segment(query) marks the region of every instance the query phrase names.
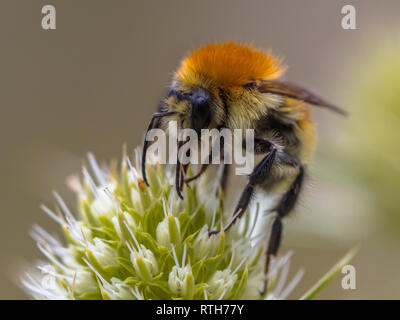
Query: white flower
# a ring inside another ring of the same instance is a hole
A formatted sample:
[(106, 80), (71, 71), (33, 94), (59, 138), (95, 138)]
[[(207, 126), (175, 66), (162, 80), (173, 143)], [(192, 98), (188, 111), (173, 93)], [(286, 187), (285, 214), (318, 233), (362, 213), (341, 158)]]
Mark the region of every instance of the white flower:
[[(121, 239), (124, 239), (124, 235), (122, 231), (121, 220), (118, 216), (115, 216), (111, 219), (115, 229)], [(125, 211), (121, 213), (123, 220), (126, 221), (130, 228), (134, 229), (135, 231), (138, 227), (135, 222), (133, 218)]]
[(208, 233), (208, 228), (207, 226), (203, 226), (203, 227), (195, 238), (193, 246), (196, 248), (194, 254), (197, 259), (203, 259), (209, 257), (214, 256), (218, 248), (219, 244), (218, 238), (214, 237), (210, 237)]
[[(280, 294), (287, 294), (286, 289), (280, 289), (261, 297), (259, 291), (263, 278), (263, 237), (259, 237), (256, 244), (252, 243), (251, 236), (255, 223), (246, 223), (246, 219), (239, 220), (229, 232), (209, 237), (207, 230), (217, 228), (226, 223), (219, 199), (215, 198), (217, 183), (208, 183), (205, 176), (184, 190), (185, 199), (180, 201), (173, 188), (171, 174), (161, 165), (148, 166), (148, 176), (151, 184), (148, 188), (127, 157), (123, 160), (119, 174), (115, 169), (99, 166), (91, 153), (88, 157), (94, 179), (87, 169), (83, 168), (83, 179), (73, 178), (69, 182), (79, 201), (77, 216), (70, 210), (58, 194), (54, 193), (58, 207), (53, 211), (45, 206), (41, 206), (45, 213), (60, 225), (65, 239), (61, 241), (38, 226), (33, 227), (32, 235), (47, 262), (38, 264), (36, 270), (29, 270), (22, 281), (27, 291), (34, 297), (40, 299), (217, 299), (278, 298)], [(289, 258), (274, 265), (271, 277), (278, 278)], [(140, 159), (140, 154), (136, 154), (136, 159)], [(140, 166), (139, 160), (135, 166)]]
[(118, 265), (117, 258), (118, 256), (116, 251), (109, 245), (103, 240), (100, 239), (96, 237), (92, 241), (87, 244), (87, 252), (91, 253), (95, 257), (97, 261), (101, 266), (105, 267), (113, 265)]
[(156, 231), (156, 238), (158, 243), (168, 248), (171, 244), (175, 244), (181, 241), (180, 226), (180, 224), (178, 218), (173, 216), (170, 214), (164, 218), (158, 225)]
[(190, 265), (183, 266), (185, 267), (174, 266), (171, 271), (168, 278), (168, 285), (172, 292), (177, 295), (187, 297), (185, 298), (192, 299), (194, 292), (194, 280), (192, 271)]
[(144, 280), (150, 281), (152, 277), (158, 273), (158, 264), (152, 251), (148, 249), (142, 245), (140, 245), (138, 250), (131, 249), (131, 253), (130, 258), (136, 272), (140, 277)]
[(107, 186), (109, 187), (103, 188), (97, 188), (96, 192), (97, 196), (96, 198), (91, 205), (91, 210), (93, 214), (97, 217), (99, 217), (103, 215), (108, 217), (112, 217), (115, 213), (116, 208), (115, 207), (113, 202), (109, 195), (107, 194), (107, 190), (109, 191), (113, 189), (112, 185)]
[(221, 299), (225, 296), (227, 296), (230, 294), (233, 287), (238, 278), (236, 274), (229, 269), (221, 270), (215, 272), (209, 280), (209, 286), (207, 290), (213, 299)]
[(135, 298), (135, 296), (132, 292), (132, 288), (128, 285), (122, 282), (120, 279), (116, 278), (112, 278), (111, 280), (111, 284), (107, 283), (103, 286), (104, 290), (107, 294), (110, 299), (115, 300), (130, 300)]

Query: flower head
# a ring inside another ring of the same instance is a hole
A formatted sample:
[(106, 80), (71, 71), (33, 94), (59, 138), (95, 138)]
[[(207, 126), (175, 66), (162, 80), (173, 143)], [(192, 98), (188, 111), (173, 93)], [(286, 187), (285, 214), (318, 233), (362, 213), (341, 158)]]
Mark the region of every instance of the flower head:
[[(215, 196), (215, 183), (203, 178), (184, 190), (184, 200), (179, 199), (174, 190), (170, 172), (163, 165), (148, 165), (149, 188), (147, 187), (128, 157), (124, 156), (119, 171), (116, 166), (100, 167), (91, 153), (88, 157), (92, 176), (85, 167), (81, 178), (74, 177), (68, 181), (72, 189), (77, 195), (78, 201), (77, 215), (73, 214), (58, 194), (54, 193), (58, 206), (54, 212), (44, 205), (43, 210), (61, 226), (65, 239), (63, 243), (38, 226), (34, 227), (32, 234), (47, 262), (37, 264), (37, 270), (30, 270), (23, 280), (26, 289), (34, 298), (61, 299), (248, 299), (279, 298), (278, 291), (270, 289), (266, 296), (260, 296), (259, 291), (262, 286), (264, 265), (263, 244), (264, 235), (252, 236), (258, 216), (249, 213), (228, 232), (210, 236), (207, 231), (224, 224), (224, 215), (220, 199)], [(277, 283), (280, 291), (287, 274), (288, 256), (276, 259), (270, 275), (271, 288)]]

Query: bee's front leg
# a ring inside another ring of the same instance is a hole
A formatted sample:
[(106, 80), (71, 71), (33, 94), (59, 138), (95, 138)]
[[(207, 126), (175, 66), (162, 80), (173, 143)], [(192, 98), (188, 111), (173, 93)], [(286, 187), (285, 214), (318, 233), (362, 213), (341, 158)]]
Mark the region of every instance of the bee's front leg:
[(164, 111), (162, 112), (158, 112), (154, 113), (148, 126), (144, 137), (142, 153), (141, 168), (143, 179), (148, 187), (149, 185), (146, 173), (146, 162), (147, 150), (150, 144), (150, 142), (146, 139), (147, 135), (150, 130), (155, 128), (159, 128), (160, 124), (160, 120), (161, 118), (170, 116), (176, 114), (176, 112), (170, 111), (168, 112)]

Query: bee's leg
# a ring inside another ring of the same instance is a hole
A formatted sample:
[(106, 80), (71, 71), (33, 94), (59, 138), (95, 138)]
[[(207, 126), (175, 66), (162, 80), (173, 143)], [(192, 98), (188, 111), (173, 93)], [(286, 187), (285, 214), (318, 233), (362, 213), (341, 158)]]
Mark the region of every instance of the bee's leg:
[[(199, 172), (193, 176), (184, 180), (185, 183), (187, 184), (199, 178), (207, 169), (212, 162), (213, 161), (213, 157), (212, 150), (208, 155), (208, 163), (203, 163), (200, 168)], [(223, 146), (223, 141), (222, 139), (222, 143), (220, 139), (219, 144), (220, 142), (220, 153), (222, 158), (223, 153), (224, 153), (223, 149), (224, 145)], [(215, 143), (217, 143), (216, 141)]]
[[(183, 187), (184, 177), (185, 171), (184, 167), (180, 161), (179, 156), (179, 151), (185, 142), (186, 141), (179, 140), (177, 136), (177, 157), (176, 162), (177, 160), (176, 168), (175, 183), (175, 187), (177, 194), (182, 201), (183, 199), (182, 193)], [(180, 123), (181, 135), (183, 132), (183, 123), (184, 119), (181, 119)]]
[(149, 185), (146, 174), (146, 160), (147, 150), (149, 146), (149, 142), (146, 138), (148, 133), (151, 129), (158, 128), (160, 124), (160, 118), (172, 115), (176, 113), (177, 112), (157, 112), (152, 115), (152, 116), (151, 120), (147, 128), (144, 138), (142, 154), (141, 169), (143, 177), (143, 179), (148, 187)]
[(187, 184), (197, 179), (205, 172), (209, 165), (209, 163), (207, 164), (202, 164), (200, 169), (198, 173), (195, 175), (189, 178), (187, 178), (183, 181)]
[[(190, 163), (186, 163), (188, 164), (184, 164), (181, 168), (181, 174), (179, 187), (181, 192), (182, 192), (185, 181), (185, 177), (187, 172), (188, 166), (189, 168)], [(190, 150), (187, 150), (186, 156), (189, 157), (190, 157)]]
[(217, 192), (217, 197), (219, 192), (220, 190), (223, 194), (225, 191), (225, 190), (230, 171), (230, 166), (229, 164), (225, 162), (224, 142), (224, 139), (222, 139), (222, 147), (220, 155), (222, 162), (222, 170), (219, 182), (219, 189)]
[[(219, 184), (219, 190), (225, 191), (226, 185), (229, 175), (229, 164), (227, 164), (223, 163), (222, 166), (223, 166)], [(207, 164), (202, 164), (200, 169), (198, 173), (195, 175), (189, 178), (187, 178), (183, 181), (187, 184), (199, 178), (207, 169), (209, 165), (209, 163)], [(217, 193), (218, 195), (218, 190)]]
[(225, 192), (227, 181), (229, 177), (230, 165), (225, 163), (222, 164), (223, 168), (222, 169), (222, 173), (220, 179), (220, 190), (223, 192)]
[(181, 173), (180, 186), (180, 191), (182, 192), (185, 180), (185, 178), (189, 164), (184, 164), (181, 169), (182, 169), (181, 171), (182, 175)]
[[(260, 153), (265, 153), (269, 151), (267, 155), (263, 159), (256, 167), (250, 175), (248, 183), (244, 189), (241, 195), (238, 203), (236, 207), (232, 218), (230, 222), (224, 227), (224, 231), (229, 230), (234, 224), (243, 215), (247, 208), (254, 192), (254, 188), (258, 185), (265, 181), (269, 174), (271, 169), (275, 162), (277, 157), (277, 146), (273, 143), (266, 140), (256, 139), (255, 142), (255, 152)], [(219, 230), (209, 230), (209, 235), (215, 234), (219, 233)]]
[[(179, 198), (183, 200), (183, 197), (181, 191), (181, 186), (182, 178), (181, 180), (182, 172), (182, 163), (181, 165), (178, 155), (177, 157), (177, 161), (175, 175), (175, 189)], [(180, 141), (178, 143), (178, 151), (179, 149), (183, 143), (184, 142)]]
[(294, 207), (298, 198), (303, 183), (304, 177), (304, 172), (305, 170), (302, 164), (300, 164), (297, 160), (286, 154), (284, 155), (286, 160), (290, 160), (295, 161), (299, 171), (294, 181), (290, 187), (285, 193), (275, 209), (276, 215), (273, 219), (271, 224), (271, 228), (266, 252), (265, 275), (263, 289), (259, 294), (263, 295), (267, 292), (268, 282), (267, 276), (270, 270), (270, 266), (271, 258), (276, 255), (280, 246), (281, 239), (282, 233), (282, 219), (289, 214)]

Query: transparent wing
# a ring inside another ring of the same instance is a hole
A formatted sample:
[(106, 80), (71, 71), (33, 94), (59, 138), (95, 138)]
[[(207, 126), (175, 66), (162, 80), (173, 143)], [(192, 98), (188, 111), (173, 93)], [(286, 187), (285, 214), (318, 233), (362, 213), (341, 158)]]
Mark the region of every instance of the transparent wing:
[(260, 92), (264, 93), (268, 93), (275, 94), (299, 100), (314, 105), (327, 108), (342, 115), (347, 116), (348, 112), (328, 102), (316, 95), (307, 90), (287, 82), (275, 81), (262, 81), (259, 83), (257, 83), (257, 87)]

